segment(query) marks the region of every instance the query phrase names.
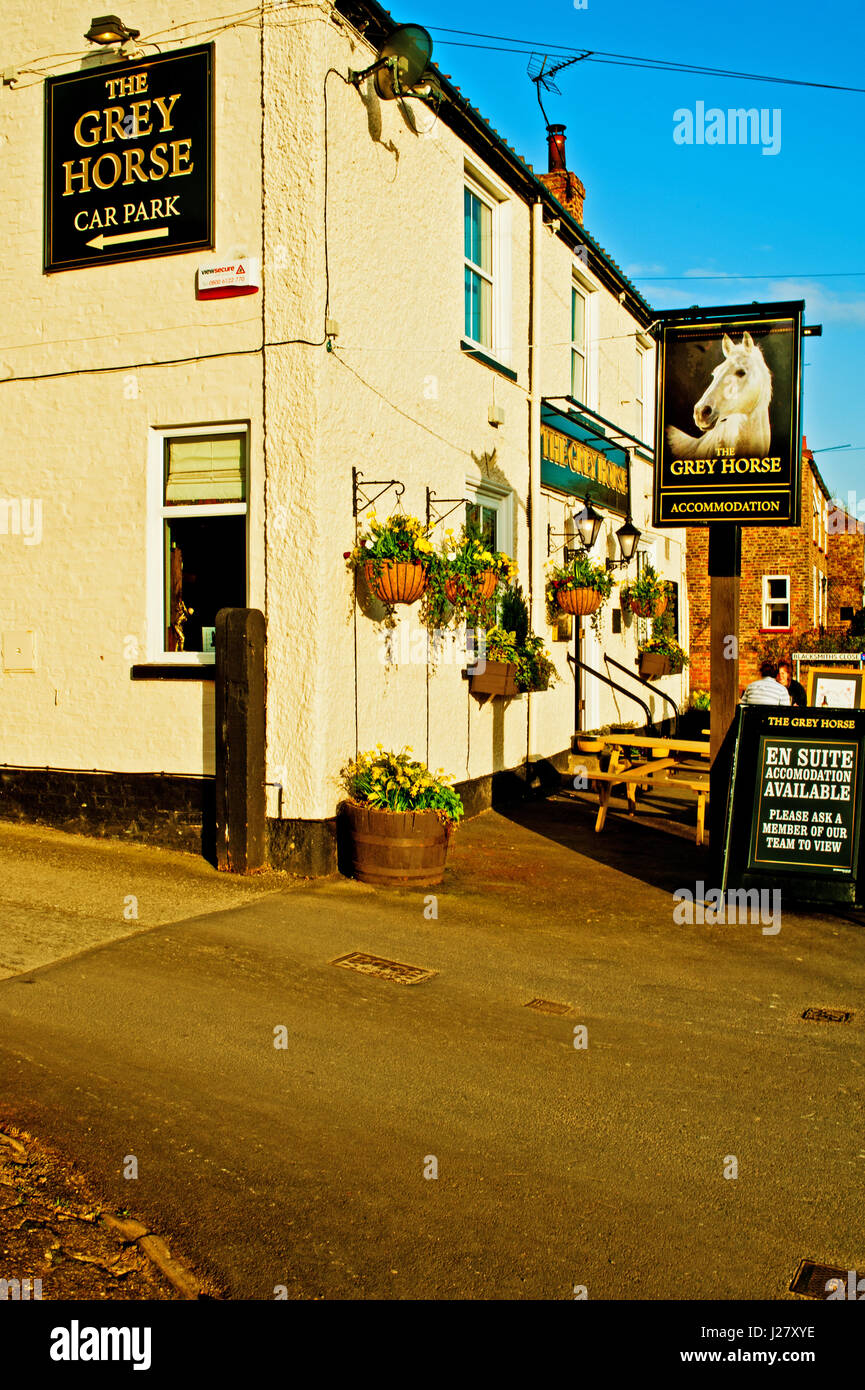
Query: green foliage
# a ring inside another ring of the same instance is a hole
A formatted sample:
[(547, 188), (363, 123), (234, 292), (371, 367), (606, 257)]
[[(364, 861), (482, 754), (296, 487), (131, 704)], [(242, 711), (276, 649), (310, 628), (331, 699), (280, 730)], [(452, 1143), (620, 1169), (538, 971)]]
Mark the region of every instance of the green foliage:
[(516, 583), (504, 591), (501, 600), (499, 614), (500, 625), (505, 630), (514, 632), (518, 648), (524, 646), (529, 634), (530, 622), (528, 607), (520, 584)]
[(374, 512), (370, 511), (367, 516), (367, 530), (360, 534), (352, 551), (345, 552), (345, 557), (351, 568), (356, 568), (372, 561), (378, 572), (383, 562), (391, 561), (422, 564), (426, 567), (434, 550), (429, 539), (429, 529), (417, 518), (397, 512), (381, 523)]
[(702, 690), (692, 690), (690, 696), (690, 704), (693, 709), (700, 711), (710, 711), (710, 692)]
[(560, 611), (557, 600), (558, 593), (562, 590), (585, 588), (600, 593), (602, 601), (598, 609), (591, 616), (591, 623), (596, 632), (600, 632), (600, 615), (613, 587), (613, 577), (604, 565), (593, 564), (585, 554), (578, 554), (566, 565), (548, 565), (545, 591), (548, 622), (552, 625)]
[(651, 565), (647, 563), (638, 577), (620, 588), (620, 599), (623, 608), (630, 608), (634, 599), (640, 607), (652, 609), (662, 597), (667, 595), (669, 588), (668, 582), (660, 577)]
[(380, 744), (375, 750), (358, 754), (357, 758), (348, 762), (340, 771), (342, 784), (350, 800), (378, 809), (399, 812), (432, 810), (446, 823), (456, 824), (464, 811), (460, 797), (448, 783), (454, 779), (441, 768), (434, 774), (422, 763), (408, 756), (414, 751), (408, 746), (398, 753), (384, 750)]

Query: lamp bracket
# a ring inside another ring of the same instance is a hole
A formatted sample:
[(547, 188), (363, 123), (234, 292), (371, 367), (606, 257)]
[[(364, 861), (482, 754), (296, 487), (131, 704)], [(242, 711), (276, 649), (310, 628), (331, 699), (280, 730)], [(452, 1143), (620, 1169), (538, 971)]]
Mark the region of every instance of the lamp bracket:
[[(550, 523), (547, 527), (547, 557), (560, 549), (564, 550), (564, 563), (567, 564), (580, 555), (588, 553), (582, 545), (578, 536), (570, 536), (565, 533), (554, 533)], [(571, 544), (575, 539), (579, 543), (576, 547)], [(565, 544), (553, 544), (560, 541)]]
[[(405, 490), (405, 485), (397, 479), (385, 480), (365, 480), (361, 482), (363, 476), (361, 471), (353, 467), (352, 472), (353, 496), (353, 516), (356, 518), (375, 503), (381, 497), (392, 488), (396, 490), (396, 500), (400, 502)], [(376, 487), (380, 490), (373, 495), (368, 495), (368, 489)]]
[[(458, 498), (438, 498), (434, 492), (427, 487), (426, 492), (426, 523), (428, 528), (443, 521), (461, 506), (467, 504), (469, 499), (464, 497)], [(440, 509), (447, 504), (451, 504), (446, 511)]]

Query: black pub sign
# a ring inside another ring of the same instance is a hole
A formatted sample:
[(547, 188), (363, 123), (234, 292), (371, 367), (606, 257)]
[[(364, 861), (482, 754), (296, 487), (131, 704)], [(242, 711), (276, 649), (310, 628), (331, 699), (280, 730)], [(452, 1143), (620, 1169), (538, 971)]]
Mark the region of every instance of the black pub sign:
[(865, 711), (845, 708), (794, 708), (753, 706), (739, 708), (731, 794), (727, 814), (724, 873), (730, 885), (746, 887), (779, 887), (792, 898), (854, 903), (865, 891), (865, 881), (856, 894), (860, 871), (860, 833), (865, 763)]
[(724, 523), (754, 526), (798, 524), (800, 518), (801, 360), (800, 344), (804, 301), (659, 313), (657, 331), (656, 454), (653, 520), (654, 527), (680, 527)]
[(213, 44), (208, 44), (146, 58), (52, 77), (46, 81), (45, 140), (45, 269), (49, 272), (213, 247)]

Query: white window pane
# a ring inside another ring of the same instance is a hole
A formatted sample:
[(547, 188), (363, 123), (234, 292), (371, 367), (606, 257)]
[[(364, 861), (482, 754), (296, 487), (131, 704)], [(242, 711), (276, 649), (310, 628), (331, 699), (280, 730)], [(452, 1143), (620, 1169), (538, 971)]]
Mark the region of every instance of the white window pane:
[(572, 287), (572, 343), (575, 349), (584, 350), (585, 346), (586, 299), (576, 287)]
[(169, 505), (212, 502), (241, 502), (245, 500), (245, 454), (243, 436), (225, 436), (173, 439), (167, 441), (166, 462), (165, 503)]

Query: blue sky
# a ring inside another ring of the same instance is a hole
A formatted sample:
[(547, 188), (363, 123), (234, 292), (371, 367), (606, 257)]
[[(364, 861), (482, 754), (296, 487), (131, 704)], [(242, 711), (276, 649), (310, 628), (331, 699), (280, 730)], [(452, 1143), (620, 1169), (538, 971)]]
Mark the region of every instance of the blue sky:
[[(584, 61), (558, 75), (561, 96), (544, 97), (548, 118), (568, 125), (568, 164), (586, 185), (585, 226), (627, 272), (653, 308), (805, 299), (807, 323), (823, 323), (823, 337), (805, 340), (804, 429), (813, 450), (848, 444), (860, 449), (816, 454), (829, 489), (844, 496), (865, 476), (865, 157), (865, 94), (675, 73)], [(425, 24), (434, 39), (434, 58), (509, 143), (539, 171), (546, 168), (545, 127), (526, 69), (529, 57), (456, 45), (494, 42), (442, 32), (449, 29), (524, 39), (540, 56), (557, 45), (865, 88), (865, 8), (860, 0), (752, 0), (748, 3), (698, 6), (691, 0), (590, 0), (579, 10), (571, 0), (539, 0), (529, 9), (512, 1), (406, 0), (390, 7), (396, 20)], [(673, 139), (675, 110), (750, 107), (780, 112), (780, 149), (772, 156), (756, 145), (676, 144)], [(709, 273), (760, 278), (710, 280)]]

